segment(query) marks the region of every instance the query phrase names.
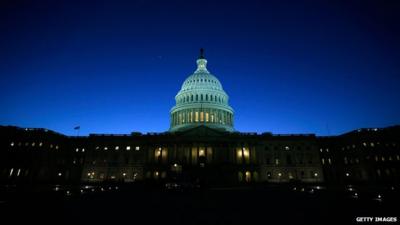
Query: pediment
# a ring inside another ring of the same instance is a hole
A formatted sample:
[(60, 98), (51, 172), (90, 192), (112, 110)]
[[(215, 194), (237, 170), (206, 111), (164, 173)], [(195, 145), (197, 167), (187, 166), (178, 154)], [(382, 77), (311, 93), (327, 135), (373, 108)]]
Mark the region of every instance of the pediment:
[(203, 125), (202, 125), (182, 131), (181, 131), (175, 133), (179, 136), (188, 137), (197, 136), (195, 137), (204, 136), (223, 136), (227, 134), (228, 132), (211, 128)]

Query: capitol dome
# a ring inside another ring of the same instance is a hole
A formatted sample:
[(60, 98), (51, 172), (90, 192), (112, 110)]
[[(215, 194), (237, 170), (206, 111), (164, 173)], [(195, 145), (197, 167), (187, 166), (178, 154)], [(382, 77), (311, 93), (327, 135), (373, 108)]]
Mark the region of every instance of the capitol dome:
[(204, 58), (203, 49), (201, 49), (199, 58), (197, 61), (197, 68), (195, 72), (186, 79), (182, 85), (181, 89), (175, 97), (176, 105), (171, 109), (170, 114), (171, 120), (170, 131), (181, 131), (190, 128), (202, 125), (221, 130), (228, 131), (233, 131), (233, 116), (234, 112), (228, 103), (229, 98), (218, 79), (207, 70), (207, 60)]

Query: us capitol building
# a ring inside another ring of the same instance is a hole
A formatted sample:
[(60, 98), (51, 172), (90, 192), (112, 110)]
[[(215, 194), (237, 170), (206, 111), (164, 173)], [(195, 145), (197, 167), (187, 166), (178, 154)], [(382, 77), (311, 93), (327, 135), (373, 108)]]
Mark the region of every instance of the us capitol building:
[(229, 97), (218, 79), (207, 70), (207, 63), (202, 50), (197, 62), (197, 69), (183, 83), (181, 89), (175, 97), (176, 105), (170, 110), (170, 130), (162, 133), (134, 133), (123, 135), (90, 134), (89, 136), (68, 136), (42, 128), (23, 128), (11, 126), (1, 126), (0, 172), (0, 182), (5, 184), (22, 183), (46, 183), (69, 184), (83, 183), (157, 181), (181, 180), (211, 184), (233, 185), (251, 183), (286, 183), (290, 182), (307, 183), (400, 183), (400, 126), (360, 129), (336, 136), (317, 137), (313, 134), (293, 134), (285, 135), (266, 133), (247, 133), (239, 132), (234, 129), (234, 110), (229, 104)]

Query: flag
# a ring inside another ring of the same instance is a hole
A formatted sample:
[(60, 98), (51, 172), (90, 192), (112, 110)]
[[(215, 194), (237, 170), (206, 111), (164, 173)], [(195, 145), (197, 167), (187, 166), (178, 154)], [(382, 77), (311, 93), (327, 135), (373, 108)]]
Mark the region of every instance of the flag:
[(80, 126), (77, 126), (73, 128), (76, 130), (80, 129)]

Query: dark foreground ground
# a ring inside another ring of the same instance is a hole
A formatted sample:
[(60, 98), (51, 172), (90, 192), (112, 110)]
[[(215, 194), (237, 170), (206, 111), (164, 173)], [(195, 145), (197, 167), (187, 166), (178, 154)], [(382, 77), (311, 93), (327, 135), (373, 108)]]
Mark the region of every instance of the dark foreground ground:
[[(0, 193), (0, 224), (66, 224), (70, 225), (107, 224), (196, 224), (234, 224), (241, 225), (264, 224), (379, 224), (377, 223), (356, 223), (356, 217), (395, 217), (399, 219), (400, 203), (399, 187), (364, 187), (351, 186), (326, 188), (321, 186), (267, 186), (201, 189), (179, 189), (169, 190), (165, 188), (142, 185), (127, 186), (115, 185), (110, 186), (52, 187), (33, 189), (25, 189), (14, 186), (3, 186)], [(382, 224), (399, 224), (397, 223), (378, 223)]]

